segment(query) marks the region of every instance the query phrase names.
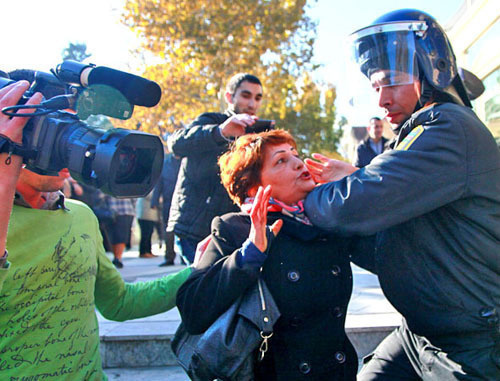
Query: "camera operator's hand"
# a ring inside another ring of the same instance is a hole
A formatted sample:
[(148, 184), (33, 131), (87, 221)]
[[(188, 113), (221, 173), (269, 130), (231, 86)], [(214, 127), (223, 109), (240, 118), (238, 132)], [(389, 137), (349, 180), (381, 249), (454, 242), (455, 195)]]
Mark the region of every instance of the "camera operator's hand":
[(304, 160), (306, 166), (316, 182), (319, 183), (325, 183), (339, 180), (351, 174), (359, 169), (359, 168), (352, 165), (346, 162), (334, 159), (331, 159), (323, 155), (316, 153), (311, 154), (316, 161), (308, 158)]
[(225, 138), (234, 137), (238, 137), (245, 134), (245, 127), (253, 125), (258, 118), (254, 115), (244, 114), (237, 114), (232, 116), (219, 126), (221, 133)]
[[(0, 153), (0, 258), (3, 266), (5, 266), (6, 257), (4, 256), (9, 218), (11, 213), (15, 190), (21, 167), (22, 162), (22, 158), (14, 155), (8, 160), (8, 153)], [(21, 81), (0, 89), (0, 133), (17, 143), (22, 143), (22, 130), (29, 119), (24, 117), (15, 117), (11, 118), (1, 112), (2, 108), (16, 105), (24, 93), (29, 87), (28, 81)], [(42, 98), (42, 94), (36, 93), (26, 104), (39, 104)], [(27, 110), (22, 110), (22, 112), (30, 112)]]
[[(13, 141), (17, 143), (22, 143), (22, 129), (30, 118), (20, 117), (15, 117), (11, 118), (1, 112), (3, 108), (16, 105), (19, 100), (30, 85), (28, 81), (20, 81), (0, 89), (0, 133), (8, 137)], [(42, 95), (37, 92), (26, 104), (32, 105), (41, 103)], [(21, 110), (27, 113), (34, 110)]]

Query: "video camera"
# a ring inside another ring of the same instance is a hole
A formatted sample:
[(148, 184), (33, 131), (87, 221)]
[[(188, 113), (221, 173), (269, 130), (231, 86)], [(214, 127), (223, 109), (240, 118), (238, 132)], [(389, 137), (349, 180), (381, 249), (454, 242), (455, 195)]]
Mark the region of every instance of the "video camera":
[[(161, 173), (163, 161), (163, 145), (159, 137), (142, 132), (119, 128), (106, 130), (92, 127), (81, 121), (92, 115), (100, 114), (124, 120), (132, 116), (134, 105), (152, 107), (158, 103), (161, 97), (161, 89), (155, 82), (127, 73), (105, 67), (98, 67), (68, 60), (57, 66), (51, 73), (35, 72), (34, 80), (18, 105), (4, 108), (1, 112), (12, 117), (31, 117), (23, 131), (22, 156), (27, 168), (42, 175), (57, 175), (61, 169), (68, 168), (73, 178), (78, 181), (99, 188), (104, 192), (117, 197), (139, 197), (147, 195), (154, 186)], [(26, 102), (36, 91), (50, 97), (39, 105), (25, 106)], [(15, 81), (5, 78), (0, 78), (0, 89)], [(33, 113), (18, 113), (18, 109), (35, 108)]]

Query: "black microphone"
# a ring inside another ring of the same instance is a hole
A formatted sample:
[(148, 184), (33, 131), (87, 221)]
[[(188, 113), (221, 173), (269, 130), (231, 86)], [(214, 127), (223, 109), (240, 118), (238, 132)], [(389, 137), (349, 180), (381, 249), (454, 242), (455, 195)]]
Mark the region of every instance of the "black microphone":
[(118, 90), (133, 104), (138, 106), (153, 107), (159, 103), (161, 96), (161, 88), (157, 83), (135, 75), (105, 67), (95, 67), (90, 70), (88, 77), (88, 85), (107, 85)]
[(120, 91), (127, 99), (131, 103), (138, 106), (153, 107), (158, 104), (161, 98), (161, 88), (156, 82), (128, 73), (106, 67), (97, 67), (70, 60), (66, 60), (56, 68), (56, 72), (58, 77), (63, 81), (67, 83), (72, 83), (87, 87), (94, 85), (107, 85)]

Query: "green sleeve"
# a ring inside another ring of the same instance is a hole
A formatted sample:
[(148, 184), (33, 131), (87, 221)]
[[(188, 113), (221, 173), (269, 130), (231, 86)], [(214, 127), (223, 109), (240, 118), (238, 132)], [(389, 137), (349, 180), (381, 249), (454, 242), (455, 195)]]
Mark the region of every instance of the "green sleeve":
[(191, 268), (189, 267), (178, 272), (152, 281), (132, 283), (125, 283), (120, 274), (113, 265), (102, 250), (98, 255), (98, 267), (95, 288), (95, 303), (98, 309), (104, 317), (110, 320), (123, 321), (152, 315), (167, 311), (175, 306), (176, 295), (179, 288), (191, 273)]

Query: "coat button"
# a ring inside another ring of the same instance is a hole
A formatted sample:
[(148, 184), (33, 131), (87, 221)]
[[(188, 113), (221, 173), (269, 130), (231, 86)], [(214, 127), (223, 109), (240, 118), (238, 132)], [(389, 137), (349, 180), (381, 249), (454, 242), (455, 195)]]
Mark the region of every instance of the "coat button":
[(299, 369), (302, 374), (306, 374), (310, 373), (311, 369), (309, 364), (307, 362), (303, 362), (299, 365)]
[(333, 311), (333, 315), (337, 318), (341, 318), (343, 316), (343, 312), (341, 307), (335, 307)]
[(287, 276), (290, 282), (296, 282), (300, 279), (300, 275), (298, 271), (291, 270), (293, 271), (288, 272)]
[(346, 357), (344, 353), (341, 351), (339, 351), (335, 353), (335, 358), (337, 362), (341, 364), (345, 362), (346, 361)]
[(341, 272), (341, 268), (337, 265), (334, 265), (331, 271), (334, 276), (339, 276)]

